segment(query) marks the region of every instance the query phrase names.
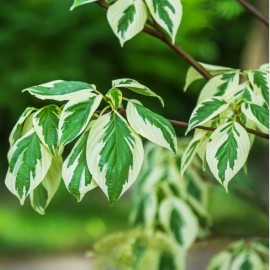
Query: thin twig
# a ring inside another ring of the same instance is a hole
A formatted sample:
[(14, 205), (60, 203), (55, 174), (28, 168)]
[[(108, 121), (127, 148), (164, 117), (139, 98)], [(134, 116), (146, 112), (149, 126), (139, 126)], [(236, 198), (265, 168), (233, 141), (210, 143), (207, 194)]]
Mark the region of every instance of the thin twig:
[[(243, 126), (246, 130), (249, 133), (265, 139), (269, 140), (269, 134), (264, 133), (248, 128), (244, 126)], [(188, 123), (175, 120), (167, 119), (171, 124), (175, 126), (188, 127)], [(211, 131), (215, 131), (217, 129), (215, 128), (204, 126), (197, 126), (196, 129), (199, 129)], [(124, 109), (119, 109), (117, 110), (121, 115), (126, 116), (126, 110)], [(95, 113), (99, 114), (102, 111), (98, 110)], [(110, 112), (112, 111), (110, 110), (106, 110), (105, 113)]]
[[(147, 24), (154, 28), (153, 29), (145, 26), (143, 30), (143, 32), (144, 32), (160, 40), (164, 43), (166, 44), (185, 61), (195, 68), (205, 79), (209, 80), (213, 77), (208, 73), (208, 71), (201, 66), (192, 56), (187, 53), (179, 46), (172, 43), (170, 39), (158, 25), (154, 22), (148, 19)], [(109, 5), (103, 1), (101, 0), (100, 0), (96, 3), (105, 9), (108, 9)]]
[[(205, 79), (210, 80), (212, 77), (207, 70), (206, 70), (191, 56), (182, 49), (179, 45), (173, 44), (168, 36), (164, 32), (159, 25), (152, 21), (148, 19), (146, 23), (152, 27), (152, 28), (145, 26), (143, 30), (146, 33), (160, 40), (167, 45), (181, 57), (198, 71)], [(265, 18), (253, 7), (247, 3), (243, 0), (238, 0), (241, 4), (255, 16), (258, 18), (258, 15), (262, 19), (261, 17)], [(248, 133), (253, 134), (259, 137), (269, 140), (269, 135), (261, 132), (244, 127)], [(188, 127), (188, 123), (174, 120), (169, 120), (173, 125), (178, 126)], [(100, 0), (96, 3), (105, 9), (108, 9), (109, 5), (102, 0)], [(211, 127), (201, 126), (197, 126), (196, 128), (206, 130), (213, 131), (216, 129)], [(117, 110), (122, 114), (126, 114), (125, 110), (121, 109), (122, 110)], [(268, 25), (270, 24), (266, 21)]]
[[(269, 140), (269, 134), (264, 133), (248, 128), (244, 126), (243, 126), (246, 130), (249, 133), (265, 139)], [(184, 122), (182, 122), (174, 120), (169, 120), (169, 119), (167, 120), (175, 126), (179, 126), (188, 127), (188, 123)], [(198, 126), (194, 128), (201, 129), (210, 131), (214, 131), (216, 128), (209, 127), (203, 126)]]
[(195, 60), (178, 45), (172, 43), (170, 39), (162, 33), (160, 31), (152, 29), (148, 27), (144, 27), (143, 32), (144, 32), (152, 36), (157, 38), (167, 45), (185, 61), (187, 62), (197, 70), (205, 79), (210, 80), (212, 77), (207, 70), (206, 70)]
[(108, 9), (109, 5), (104, 1), (102, 0), (98, 0), (96, 3), (105, 9)]
[(265, 17), (255, 8), (244, 0), (237, 0), (245, 9), (260, 21), (265, 25), (268, 27), (269, 27), (269, 22), (266, 17)]

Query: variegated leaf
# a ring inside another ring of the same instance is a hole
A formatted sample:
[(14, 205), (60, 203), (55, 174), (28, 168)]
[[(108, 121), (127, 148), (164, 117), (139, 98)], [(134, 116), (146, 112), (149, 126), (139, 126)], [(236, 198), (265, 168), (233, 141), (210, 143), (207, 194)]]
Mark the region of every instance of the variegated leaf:
[(117, 111), (115, 111), (102, 115), (96, 120), (91, 128), (87, 144), (87, 164), (96, 182), (109, 199), (110, 203), (114, 204), (123, 193), (133, 184), (137, 177), (141, 168), (143, 160), (143, 146), (140, 138), (128, 125), (126, 121)]
[[(199, 64), (213, 76), (219, 75), (225, 73), (234, 71), (234, 69), (227, 67), (211, 65), (199, 62)], [(191, 66), (188, 70), (186, 78), (185, 86), (184, 87), (184, 91), (186, 91), (189, 86), (194, 82), (197, 80), (202, 79), (203, 77), (197, 70), (192, 67)]]
[(254, 93), (250, 87), (246, 82), (244, 85), (240, 85), (239, 87), (239, 91), (234, 95), (239, 99), (243, 99), (250, 102), (254, 102), (256, 99), (256, 97)]
[(181, 175), (183, 176), (186, 170), (191, 162), (197, 151), (197, 149), (200, 143), (202, 138), (204, 137), (207, 132), (207, 131), (202, 130), (198, 130), (195, 134), (193, 138), (188, 145), (183, 154), (181, 160)]
[(58, 101), (70, 100), (72, 98), (78, 96), (78, 92), (79, 92), (83, 90), (89, 92), (96, 89), (95, 85), (77, 81), (71, 81), (55, 80), (57, 81), (53, 81), (43, 84), (24, 89), (22, 92), (28, 91), (30, 94), (38, 98), (43, 100), (50, 99)]
[(54, 154), (56, 149), (58, 146), (58, 132), (59, 118), (61, 111), (59, 107), (55, 105), (49, 105), (42, 108), (35, 113), (33, 117), (33, 123), (35, 131), (42, 143), (49, 149), (52, 154)]
[(268, 239), (263, 239), (263, 238), (261, 239), (253, 240), (251, 244), (252, 248), (261, 254), (263, 255), (261, 256), (268, 256), (269, 252), (269, 244)]
[[(62, 174), (64, 182), (69, 192), (76, 197), (78, 201), (81, 201), (85, 194), (89, 191), (93, 189), (97, 186), (96, 182), (94, 181), (90, 172), (88, 168), (86, 159), (87, 155), (86, 149), (87, 145), (87, 141), (89, 134), (89, 127), (81, 136), (74, 146), (69, 155), (66, 159), (63, 165), (63, 170)], [(90, 127), (93, 123), (93, 121), (90, 121)]]
[(122, 101), (122, 92), (117, 88), (113, 88), (109, 90), (105, 97), (107, 100), (108, 98), (109, 103), (111, 104), (113, 109), (118, 110), (116, 109), (120, 108)]
[(262, 65), (258, 68), (261, 70), (267, 71), (269, 74), (269, 63), (266, 63)]
[(152, 193), (145, 194), (141, 199), (141, 196), (134, 211), (133, 210), (132, 219), (131, 217), (133, 226), (138, 226), (142, 225), (147, 227), (150, 228), (153, 226), (156, 221), (157, 220), (155, 220), (158, 208), (158, 201), (156, 193), (152, 192)]
[(209, 211), (209, 200), (208, 202), (209, 195), (208, 191), (209, 187), (209, 185), (202, 180), (202, 178), (197, 171), (193, 169), (190, 169), (186, 172), (184, 180), (186, 188), (186, 198), (185, 198), (188, 203), (196, 213), (196, 215), (200, 216), (201, 217), (206, 221), (210, 221)]
[(126, 41), (132, 38), (136, 35), (143, 30), (145, 23), (147, 19), (147, 10), (145, 5), (142, 0), (118, 0), (113, 4), (109, 6), (107, 13), (107, 18), (112, 29), (115, 34), (118, 38), (122, 47)]
[(142, 136), (155, 143), (166, 148), (170, 149), (176, 153), (177, 146), (177, 142), (175, 132), (173, 127), (168, 120), (161, 116), (151, 111), (143, 106), (137, 101), (133, 100), (128, 102), (127, 108), (126, 112), (128, 121), (134, 130)]
[(112, 82), (113, 87), (124, 88), (126, 88), (132, 91), (141, 95), (155, 97), (159, 99), (162, 105), (163, 106), (164, 106), (164, 102), (162, 98), (147, 87), (132, 79), (126, 78), (125, 79), (121, 79), (115, 80)]
[(34, 113), (33, 112), (37, 110), (36, 108), (32, 107), (27, 107), (20, 117), (19, 119), (13, 128), (9, 137), (10, 148), (11, 147), (12, 147), (16, 141), (20, 138), (21, 138), (23, 131), (23, 129), (25, 122), (30, 115)]
[(215, 117), (225, 110), (229, 107), (229, 103), (222, 98), (220, 97), (212, 97), (208, 99), (203, 101), (203, 102), (198, 104), (195, 108), (192, 113), (188, 124), (188, 128), (186, 132), (186, 134), (191, 130), (197, 126), (202, 125)]
[(9, 166), (5, 181), (6, 186), (13, 194), (19, 198), (21, 204), (23, 204), (27, 196), (39, 185), (46, 175), (51, 164), (52, 157), (48, 151), (45, 146), (43, 146), (34, 130), (32, 129), (20, 139), (16, 142), (9, 152), (10, 158)]
[(210, 138), (210, 141), (207, 146), (206, 152), (206, 156), (207, 162), (211, 171), (217, 180), (225, 187), (226, 191), (228, 190), (228, 183), (232, 178), (242, 167), (246, 161), (250, 148), (250, 143), (248, 135), (245, 129), (241, 125), (236, 122), (231, 121), (222, 125), (214, 131)]
[(30, 195), (31, 204), (34, 209), (40, 214), (43, 215), (45, 214), (45, 210), (56, 192), (59, 187), (61, 179), (63, 161), (61, 156), (55, 156), (52, 160), (51, 166), (48, 171), (45, 177), (42, 181), (34, 190)]
[(83, 132), (89, 123), (92, 116), (98, 107), (102, 99), (102, 95), (98, 95), (88, 92), (84, 92), (70, 100), (63, 108), (60, 117), (59, 126), (59, 130), (60, 150), (67, 144), (71, 142)]
[(183, 90), (185, 93), (186, 91), (192, 83), (198, 80), (203, 79), (203, 77), (197, 70), (192, 67), (191, 66), (188, 70), (186, 77), (185, 84)]
[(173, 43), (175, 43), (175, 39), (182, 17), (182, 5), (180, 0), (146, 0), (146, 2), (151, 14), (156, 22), (164, 29), (168, 32), (171, 38)]
[(74, 0), (74, 2), (70, 9), (71, 11), (78, 7), (79, 6), (89, 3), (95, 2), (98, 0)]
[(230, 270), (231, 262), (233, 257), (231, 253), (227, 251), (222, 251), (224, 252), (221, 252), (217, 255), (213, 257), (208, 265), (206, 270)]
[[(154, 268), (152, 269), (163, 270), (167, 269), (170, 270), (184, 270), (184, 256), (182, 257), (180, 252), (177, 253), (177, 255), (168, 251), (162, 251), (159, 258), (159, 263), (158, 268)], [(178, 262), (181, 261), (181, 263)], [(144, 269), (146, 269), (145, 267)]]
[(254, 122), (266, 132), (269, 132), (269, 110), (268, 110), (265, 108), (256, 104), (250, 103), (244, 103), (241, 105), (241, 109), (247, 118)]
[(255, 270), (264, 269), (264, 265), (263, 262), (256, 252), (248, 251), (243, 251), (235, 257), (231, 265), (230, 270), (237, 270), (246, 269)]
[(259, 71), (259, 70), (257, 71), (249, 72), (248, 75), (249, 80), (255, 92), (260, 93), (263, 97), (266, 103), (269, 104), (269, 73), (265, 71)]
[(199, 227), (198, 226), (198, 221), (196, 217), (188, 206), (181, 199), (177, 198), (168, 198), (163, 200), (160, 206), (159, 216), (160, 222), (164, 228), (169, 234), (173, 236), (176, 242), (185, 249), (188, 249), (192, 245), (196, 238), (198, 234)]
[(214, 77), (207, 82), (203, 88), (198, 99), (198, 103), (202, 103), (204, 101), (212, 97), (221, 97), (227, 100), (229, 100), (234, 97), (234, 95), (237, 91), (238, 90), (239, 78), (239, 74), (236, 72), (228, 72)]

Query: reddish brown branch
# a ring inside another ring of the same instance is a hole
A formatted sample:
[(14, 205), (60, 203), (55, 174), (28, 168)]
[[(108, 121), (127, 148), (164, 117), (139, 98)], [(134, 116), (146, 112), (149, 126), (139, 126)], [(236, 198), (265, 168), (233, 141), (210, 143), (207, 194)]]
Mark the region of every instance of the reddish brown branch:
[(256, 18), (260, 21), (265, 25), (268, 27), (269, 27), (269, 21), (255, 8), (244, 0), (237, 0), (244, 8)]
[[(248, 128), (244, 126), (243, 126), (246, 130), (249, 133), (265, 139), (269, 140), (269, 134), (264, 133)], [(188, 127), (188, 123), (175, 120), (167, 119), (171, 124), (175, 126)], [(196, 129), (200, 129), (204, 130), (213, 131), (217, 129), (215, 128), (203, 126), (197, 126)], [(118, 111), (121, 115), (126, 116), (126, 110), (124, 109), (118, 109)], [(102, 111), (99, 110), (95, 112), (98, 114)], [(112, 110), (107, 110), (106, 113), (111, 111)]]
[(171, 42), (170, 38), (165, 35), (156, 28), (155, 30), (151, 28), (145, 27), (144, 27), (143, 31), (148, 34), (159, 39), (160, 40), (164, 43), (168, 45), (171, 49), (185, 61), (195, 68), (205, 79), (209, 80), (213, 77), (207, 72), (209, 71), (206, 70), (195, 60), (179, 46)]
[[(180, 46), (173, 44), (168, 36), (164, 33), (163, 29), (159, 27), (156, 23), (150, 20), (147, 20), (147, 24), (154, 28), (144, 27), (143, 32), (144, 32), (160, 40), (167, 45), (178, 55), (185, 61), (195, 68), (204, 78), (208, 80), (212, 78), (212, 77), (208, 72), (208, 71), (203, 68), (195, 59), (183, 50)], [(100, 0), (96, 3), (105, 9), (108, 9), (109, 5), (103, 1), (101, 0)]]

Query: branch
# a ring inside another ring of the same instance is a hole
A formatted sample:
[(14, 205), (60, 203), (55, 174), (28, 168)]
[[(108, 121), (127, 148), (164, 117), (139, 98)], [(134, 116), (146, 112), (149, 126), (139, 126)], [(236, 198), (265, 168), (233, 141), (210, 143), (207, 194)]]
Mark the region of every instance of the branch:
[[(208, 71), (203, 68), (194, 58), (187, 53), (179, 46), (172, 43), (170, 39), (164, 32), (157, 24), (150, 20), (147, 20), (147, 24), (148, 24), (154, 28), (154, 29), (148, 27), (144, 27), (143, 32), (144, 32), (160, 40), (164, 43), (166, 44), (174, 51), (185, 61), (195, 68), (205, 79), (209, 80), (213, 77), (208, 73)], [(102, 0), (100, 0), (96, 3), (105, 9), (108, 9), (109, 5)]]
[(269, 22), (266, 17), (265, 17), (255, 8), (244, 0), (237, 0), (245, 9), (260, 21), (265, 25), (268, 27), (269, 27)]
[[(265, 139), (269, 140), (269, 135), (265, 133), (260, 132), (243, 126), (248, 133), (252, 134)], [(184, 122), (182, 122), (174, 120), (169, 120), (168, 118), (168, 121), (172, 124), (176, 126), (179, 126), (188, 127), (188, 123)], [(213, 131), (217, 128), (213, 128), (204, 126), (198, 126), (194, 128), (200, 129), (212, 131)]]
[[(244, 126), (243, 126), (248, 133), (252, 134), (265, 139), (269, 140), (269, 134), (264, 133), (248, 128)], [(166, 119), (173, 125), (176, 126), (188, 127), (188, 123), (175, 120)], [(215, 128), (204, 126), (197, 126), (196, 129), (199, 129), (211, 131), (215, 131), (217, 129)], [(126, 116), (126, 110), (124, 109), (119, 109), (117, 110), (121, 115)], [(98, 110), (95, 113), (99, 114), (102, 111)], [(109, 112), (111, 112), (111, 110), (107, 110), (106, 113)]]
[(182, 57), (183, 60), (187, 62), (197, 70), (205, 79), (209, 80), (213, 77), (208, 73), (208, 71), (203, 68), (198, 62), (187, 53), (179, 46), (172, 43), (170, 39), (165, 35), (163, 33), (156, 29), (155, 30), (147, 27), (144, 27), (143, 31), (148, 34), (152, 36), (157, 38), (167, 45), (181, 57)]

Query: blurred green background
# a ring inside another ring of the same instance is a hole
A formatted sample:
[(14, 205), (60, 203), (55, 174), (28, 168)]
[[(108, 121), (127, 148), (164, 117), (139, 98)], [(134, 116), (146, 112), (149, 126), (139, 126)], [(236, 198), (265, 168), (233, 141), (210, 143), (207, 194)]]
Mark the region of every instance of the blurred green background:
[[(143, 97), (142, 101), (153, 110), (169, 118), (187, 122), (198, 95), (198, 91), (203, 81), (193, 85), (186, 94), (182, 90), (188, 65), (159, 41), (142, 33), (121, 47), (108, 25), (105, 12), (95, 4), (86, 5), (70, 12), (71, 0), (60, 1), (48, 0), (18, 0), (1, 2), (0, 15), (0, 143), (1, 154), (0, 171), (0, 257), (39, 253), (57, 253), (81, 251), (88, 249), (95, 240), (110, 232), (128, 228), (128, 216), (131, 203), (129, 194), (122, 198), (112, 209), (104, 196), (98, 189), (90, 192), (79, 205), (68, 193), (62, 185), (49, 207), (45, 216), (40, 216), (33, 211), (29, 205), (21, 207), (18, 200), (5, 188), (4, 181), (7, 168), (6, 154), (8, 150), (8, 136), (13, 126), (26, 106), (41, 106), (45, 103), (20, 92), (24, 88), (58, 79), (84, 81), (96, 84), (99, 90), (104, 93), (110, 88), (111, 80), (126, 77), (134, 78), (152, 89), (164, 98), (165, 102), (164, 110), (155, 100)], [(198, 61), (239, 68), (248, 64), (244, 58), (253, 42), (252, 36), (254, 31), (260, 33), (257, 43), (267, 39), (267, 34), (235, 0), (182, 0), (184, 11), (177, 42)], [(240, 193), (245, 189), (262, 204), (267, 204), (268, 174), (267, 143), (258, 139), (249, 158), (249, 175), (247, 179), (242, 173), (235, 182), (240, 183), (236, 188)], [(230, 209), (237, 207), (237, 202), (229, 199), (223, 195), (217, 199), (224, 198), (218, 203), (229, 205), (225, 216), (218, 220), (222, 225), (222, 219), (230, 220)], [(260, 64), (268, 61), (264, 50), (251, 52), (250, 58), (257, 54), (259, 59), (265, 59)], [(178, 136), (182, 136), (185, 130), (177, 127)]]

